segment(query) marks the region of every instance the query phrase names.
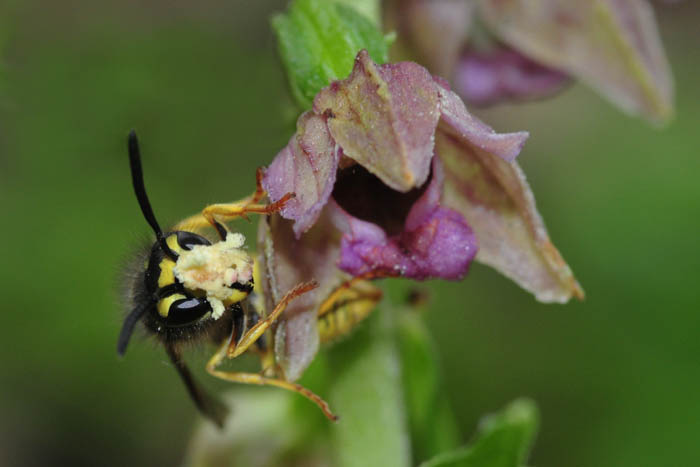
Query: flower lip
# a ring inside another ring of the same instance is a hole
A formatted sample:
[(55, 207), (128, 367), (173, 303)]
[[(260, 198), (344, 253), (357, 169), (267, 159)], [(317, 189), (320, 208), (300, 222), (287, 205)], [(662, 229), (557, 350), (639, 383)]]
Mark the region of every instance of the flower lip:
[(332, 193), (332, 197), (340, 207), (353, 217), (376, 225), (382, 228), (388, 236), (397, 235), (404, 230), (406, 220), (414, 204), (423, 194), (430, 183), (430, 174), (427, 181), (420, 187), (404, 192), (396, 191), (385, 184), (376, 176), (357, 163), (338, 171), (335, 185)]
[(444, 174), (439, 160), (434, 157), (429, 182), (407, 196), (399, 197), (389, 194), (397, 202), (395, 206), (385, 205), (383, 211), (396, 210), (391, 217), (396, 232), (387, 232), (383, 226), (371, 221), (359, 218), (344, 209), (333, 199), (329, 202), (336, 227), (344, 233), (341, 243), (341, 253), (338, 265), (340, 269), (354, 276), (390, 277), (399, 276), (420, 280), (438, 277), (445, 279), (459, 279), (464, 276), (477, 250), (476, 239), (463, 217), (455, 211), (442, 207), (440, 203)]

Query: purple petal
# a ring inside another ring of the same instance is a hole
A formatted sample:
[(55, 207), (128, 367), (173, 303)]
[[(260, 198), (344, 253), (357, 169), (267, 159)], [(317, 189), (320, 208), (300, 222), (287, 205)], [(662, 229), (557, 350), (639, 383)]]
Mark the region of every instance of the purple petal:
[(308, 311), (286, 318), (278, 320), (274, 336), (275, 361), (282, 370), (285, 378), (289, 381), (297, 381), (316, 356), (320, 342), (317, 324), (317, 304), (308, 305)]
[(570, 81), (567, 75), (559, 71), (547, 67), (535, 62), (513, 50), (502, 48), (481, 53), (471, 50), (463, 54), (457, 69), (455, 77), (456, 89), (461, 96), (471, 103), (484, 106), (494, 104), (501, 101), (542, 98), (558, 91)]
[(341, 254), (338, 267), (354, 276), (367, 275), (380, 276), (398, 276), (421, 280), (429, 278), (460, 279), (466, 274), (469, 264), (477, 252), (476, 240), (471, 230), (460, 214), (455, 211), (440, 206), (439, 202), (443, 183), (443, 173), (438, 161), (433, 166), (433, 177), (428, 188), (409, 211), (404, 230), (397, 235), (389, 236), (378, 226), (351, 216), (333, 201), (330, 206), (335, 212), (336, 225), (345, 232), (341, 242)]
[(319, 347), (319, 337), (316, 325), (317, 313), (320, 304), (336, 286), (346, 280), (347, 276), (337, 269), (336, 264), (339, 253), (339, 235), (325, 215), (321, 215), (316, 224), (298, 240), (292, 229), (292, 222), (277, 215), (261, 218), (258, 231), (258, 242), (260, 277), (260, 283), (265, 301), (265, 309), (269, 313), (288, 291), (300, 283), (315, 280), (320, 283), (318, 288), (304, 294), (290, 302), (278, 324), (275, 336), (275, 356), (287, 379), (291, 381), (297, 380), (313, 359)]
[(310, 228), (317, 220), (332, 191), (335, 180), (340, 154), (327, 129), (325, 119), (309, 111), (300, 116), (297, 122), (297, 132), (290, 140), (288, 144), (275, 158), (266, 171), (263, 180), (263, 186), (272, 201), (277, 201), (288, 193), (295, 193), (296, 197), (287, 203), (281, 213), (284, 218), (295, 220), (294, 231), (297, 237)]
[(346, 156), (356, 161), (382, 180), (386, 185), (398, 191), (405, 192), (424, 183), (428, 176), (433, 152), (433, 135), (439, 118), (437, 89), (432, 78), (426, 69), (414, 63), (407, 62), (378, 66), (370, 58), (366, 51), (362, 50), (357, 55), (352, 73), (347, 79), (333, 83), (319, 92), (314, 101), (314, 112), (327, 116), (329, 131)]
[(493, 267), (536, 296), (538, 300), (545, 302), (566, 302), (573, 296), (583, 299), (583, 292), (568, 266), (550, 240), (543, 222), (536, 208), (534, 197), (517, 162), (506, 162), (501, 158), (481, 148), (468, 144), (448, 133), (439, 131), (436, 137), (436, 153), (445, 167), (444, 204), (460, 212), (474, 230), (479, 246), (478, 261)]
[(490, 27), (504, 42), (541, 63), (565, 71), (591, 85), (625, 111), (644, 115), (655, 121), (666, 121), (673, 114), (673, 82), (670, 69), (663, 48), (651, 5), (645, 0), (543, 0), (536, 2), (525, 0), (482, 0), (479, 4), (482, 16)]
[(441, 81), (436, 81), (439, 85), (439, 93), (441, 118), (439, 131), (443, 131), (460, 139), (465, 144), (498, 156), (507, 161), (513, 161), (521, 151), (522, 147), (529, 136), (528, 132), (523, 131), (514, 133), (497, 133), (491, 128), (469, 113), (458, 95), (443, 86)]

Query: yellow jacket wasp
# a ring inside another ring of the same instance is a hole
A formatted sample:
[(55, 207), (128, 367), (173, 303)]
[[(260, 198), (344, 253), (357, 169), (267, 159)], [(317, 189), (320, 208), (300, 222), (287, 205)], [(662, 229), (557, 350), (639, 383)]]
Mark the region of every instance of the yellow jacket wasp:
[[(141, 266), (128, 285), (131, 310), (125, 319), (117, 344), (117, 353), (124, 356), (131, 334), (139, 322), (161, 342), (183, 381), (191, 397), (202, 414), (219, 426), (223, 425), (228, 410), (224, 405), (204, 391), (194, 379), (182, 357), (183, 343), (206, 340), (220, 346), (206, 365), (206, 370), (215, 377), (232, 382), (276, 386), (299, 393), (315, 403), (330, 420), (338, 420), (324, 400), (301, 385), (285, 380), (276, 370), (274, 350), (267, 344), (277, 321), (291, 300), (317, 287), (316, 281), (298, 284), (286, 293), (268, 314), (261, 309), (260, 300), (254, 300), (256, 293), (260, 293), (258, 264), (243, 247), (244, 236), (228, 231), (225, 222), (254, 213), (268, 215), (278, 211), (295, 195), (289, 194), (271, 205), (259, 203), (266, 195), (261, 186), (262, 170), (257, 171), (257, 189), (251, 196), (234, 203), (209, 205), (202, 212), (177, 223), (169, 233), (162, 231), (155, 217), (145, 190), (138, 141), (134, 131), (127, 137), (133, 188), (144, 217), (155, 234), (156, 240), (141, 262)], [(326, 342), (346, 333), (367, 316), (382, 293), (366, 281), (356, 278), (341, 284), (321, 303), (317, 312), (321, 342)], [(236, 357), (248, 351), (259, 353), (263, 368), (261, 373), (228, 372), (218, 369), (224, 359)], [(208, 228), (213, 228), (220, 239), (213, 243), (201, 233)]]
[[(242, 235), (229, 232), (217, 219), (230, 219), (252, 213), (268, 214), (279, 210), (291, 196), (277, 203), (266, 205), (257, 204), (264, 195), (259, 183), (255, 194), (239, 203), (209, 206), (203, 213), (181, 222), (170, 232), (164, 233), (156, 220), (145, 190), (137, 137), (132, 130), (128, 142), (133, 187), (143, 214), (157, 238), (149, 252), (145, 268), (132, 282), (131, 297), (134, 307), (125, 319), (118, 341), (117, 350), (120, 355), (124, 354), (135, 325), (141, 320), (146, 329), (158, 338), (178, 371), (195, 403), (201, 412), (219, 426), (223, 425), (226, 413), (225, 407), (202, 390), (190, 373), (182, 358), (181, 351), (183, 342), (206, 338), (221, 346), (206, 366), (209, 373), (225, 380), (256, 384), (274, 385), (300, 393), (316, 403), (330, 419), (336, 419), (324, 401), (307, 389), (297, 384), (256, 374), (224, 372), (216, 369), (225, 357), (233, 358), (245, 352), (256, 343), (256, 350), (266, 351), (261, 336), (282, 313), (290, 300), (316, 287), (315, 283), (301, 284), (289, 291), (268, 316), (262, 319), (248, 299), (254, 288), (254, 261), (242, 247)], [(220, 242), (214, 244), (197, 232), (207, 226), (213, 226), (220, 237)]]

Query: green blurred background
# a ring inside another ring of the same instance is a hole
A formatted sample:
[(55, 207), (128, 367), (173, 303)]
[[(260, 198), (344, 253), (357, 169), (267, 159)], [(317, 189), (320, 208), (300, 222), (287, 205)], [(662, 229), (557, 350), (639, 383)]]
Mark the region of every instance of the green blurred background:
[[(32, 1), (0, 5), (0, 204), (2, 211), (2, 337), (0, 341), (0, 465), (169, 465), (181, 459), (197, 415), (161, 349), (148, 342), (134, 342), (123, 362), (116, 359), (115, 344), (121, 321), (115, 284), (122, 259), (149, 233), (132, 195), (125, 149), (125, 134), (134, 126), (141, 137), (147, 186), (162, 225), (194, 212), (207, 203), (237, 198), (253, 189), (255, 168), (270, 161), (291, 135), (295, 116), (268, 23), (269, 14), (284, 7), (285, 2), (206, 1), (102, 1)], [(465, 282), (429, 284), (432, 308), (425, 318), (437, 342), (445, 378), (445, 397), (450, 401), (465, 437), (472, 433), (480, 416), (521, 395), (533, 397), (541, 407), (542, 425), (530, 463), (541, 467), (580, 466), (700, 465), (700, 233), (700, 113), (699, 6), (689, 2), (657, 7), (660, 26), (677, 82), (677, 118), (662, 131), (620, 113), (588, 89), (577, 85), (550, 101), (475, 112), (500, 131), (527, 129), (533, 135), (520, 156), (553, 239), (588, 293), (585, 302), (561, 306), (543, 305), (492, 270), (476, 264)], [(227, 388), (208, 379), (209, 387)]]

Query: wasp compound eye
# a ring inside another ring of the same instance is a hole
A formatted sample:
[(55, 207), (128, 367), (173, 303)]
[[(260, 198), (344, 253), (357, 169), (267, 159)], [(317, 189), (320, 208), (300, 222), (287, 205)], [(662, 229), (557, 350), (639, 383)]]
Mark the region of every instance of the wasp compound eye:
[(189, 298), (179, 299), (171, 304), (166, 321), (166, 325), (173, 327), (190, 325), (197, 322), (208, 313), (212, 312), (212, 307), (206, 299), (202, 298), (193, 297)]

